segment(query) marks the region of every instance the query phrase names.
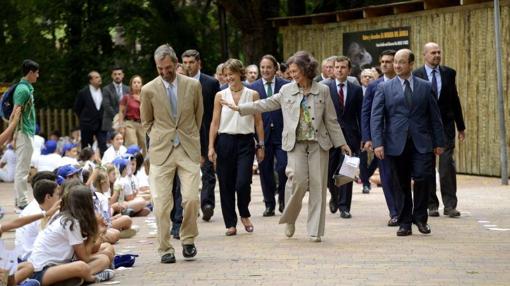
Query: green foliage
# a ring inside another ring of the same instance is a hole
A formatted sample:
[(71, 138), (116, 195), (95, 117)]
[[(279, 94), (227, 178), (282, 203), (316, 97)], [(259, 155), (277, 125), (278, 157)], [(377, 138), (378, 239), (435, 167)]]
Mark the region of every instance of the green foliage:
[(125, 70), (127, 81), (132, 74), (140, 74), (147, 81), (157, 75), (152, 56), (154, 49), (159, 45), (165, 43), (171, 44), (179, 56), (185, 49), (194, 48), (201, 52), (205, 71), (214, 71), (219, 60), (219, 37), (215, 6), (209, 1), (201, 1), (185, 6), (189, 1), (154, 0), (150, 1), (130, 0), (117, 1), (113, 0), (4, 0), (2, 4), (2, 18), (0, 18), (0, 49), (2, 53), (0, 60), (0, 82), (15, 82), (21, 77), (20, 65), (24, 58), (30, 58), (38, 62), (41, 66), (39, 79), (35, 86), (36, 106), (41, 107), (71, 108), (77, 91), (87, 85), (87, 75), (90, 70), (98, 70), (102, 75), (104, 84), (110, 82), (110, 71), (112, 66), (122, 66)]

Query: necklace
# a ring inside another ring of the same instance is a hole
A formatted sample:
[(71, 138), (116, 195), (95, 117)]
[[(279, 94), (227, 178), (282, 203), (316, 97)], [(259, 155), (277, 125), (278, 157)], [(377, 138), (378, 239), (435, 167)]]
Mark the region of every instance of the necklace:
[(241, 86), (241, 88), (237, 90), (234, 90), (230, 85), (229, 87), (232, 92), (237, 92), (241, 91), (244, 87), (245, 86)]

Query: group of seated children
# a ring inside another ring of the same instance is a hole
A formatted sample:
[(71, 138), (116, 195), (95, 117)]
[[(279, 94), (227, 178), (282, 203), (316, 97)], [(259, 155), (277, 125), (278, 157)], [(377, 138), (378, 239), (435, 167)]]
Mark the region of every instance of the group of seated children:
[[(46, 142), (43, 153), (39, 158), (38, 170), (32, 179), (32, 184), (34, 200), (22, 211), (19, 218), (13, 222), (7, 223), (0, 227), (0, 232), (16, 228), (16, 246), (19, 262), (15, 272), (9, 273), (8, 285), (49, 285), (64, 282), (68, 285), (79, 285), (84, 282), (91, 283), (109, 280), (115, 275), (111, 267), (115, 253), (113, 245), (120, 239), (135, 236), (138, 227), (132, 225), (132, 216), (148, 216), (150, 209), (147, 175), (144, 158), (137, 146), (122, 147), (122, 134), (113, 134), (112, 144), (103, 158), (110, 163), (104, 164), (103, 160), (98, 160), (95, 152), (90, 148), (81, 149), (79, 156), (75, 145), (63, 145), (64, 158), (57, 151), (57, 142), (50, 140)], [(110, 160), (108, 153), (112, 153), (116, 156)], [(58, 161), (57, 169), (50, 169), (55, 166)], [(65, 159), (67, 164), (61, 165)]]

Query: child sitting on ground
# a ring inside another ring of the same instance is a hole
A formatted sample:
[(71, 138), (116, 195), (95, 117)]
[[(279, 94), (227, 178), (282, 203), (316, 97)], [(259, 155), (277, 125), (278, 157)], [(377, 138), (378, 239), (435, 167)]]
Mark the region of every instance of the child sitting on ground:
[(94, 177), (93, 186), (95, 190), (95, 195), (101, 202), (101, 207), (103, 211), (103, 217), (108, 221), (110, 226), (114, 229), (120, 231), (120, 238), (130, 238), (136, 234), (136, 230), (131, 228), (132, 224), (132, 220), (129, 216), (120, 214), (114, 215), (116, 216), (111, 216), (111, 210), (109, 202), (110, 184), (108, 180), (108, 176), (105, 170), (99, 168)]
[(39, 234), (34, 244), (33, 252), (29, 259), (33, 266), (35, 271), (31, 278), (38, 280), (43, 286), (50, 285), (63, 281), (74, 278), (90, 283), (107, 281), (114, 277), (114, 271), (107, 268), (111, 265), (113, 254), (102, 251), (93, 254), (96, 243), (100, 235), (100, 231), (96, 218), (90, 189), (82, 185), (72, 186), (64, 195), (60, 213), (55, 216), (43, 232)]
[[(3, 252), (4, 248), (3, 242), (1, 238), (3, 232), (10, 231), (21, 227), (46, 217), (50, 217), (54, 215), (58, 210), (60, 206), (60, 201), (58, 201), (46, 212), (41, 211), (40, 213), (21, 217), (9, 222), (5, 222), (2, 224), (0, 224), (0, 248), (2, 252), (0, 252), (0, 258), (2, 258), (1, 256), (7, 254)], [(34, 269), (31, 263), (22, 263), (18, 266), (17, 260), (15, 256), (10, 258), (9, 264), (7, 268), (1, 269), (2, 272), (7, 271), (7, 275), (3, 274), (0, 277), (0, 285), (4, 285), (13, 286), (18, 284), (22, 279), (18, 281), (14, 278), (19, 275), (25, 277), (32, 275)], [(7, 281), (3, 281), (5, 276), (7, 276)]]
[(113, 162), (114, 159), (125, 154), (127, 150), (127, 148), (123, 145), (124, 141), (122, 133), (114, 132), (111, 137), (112, 144), (104, 153), (101, 161), (103, 165), (104, 164)]
[[(136, 161), (123, 158), (116, 158), (113, 163), (119, 171), (120, 177), (119, 179), (115, 181), (111, 201), (113, 202), (112, 206), (115, 210), (120, 208), (126, 210), (122, 213), (125, 213), (132, 217), (135, 216), (147, 216), (151, 211), (146, 207), (147, 203), (143, 198), (137, 197), (138, 191), (138, 187), (136, 182), (136, 178), (132, 173), (132, 171), (135, 167)], [(115, 207), (115, 202), (118, 205)]]

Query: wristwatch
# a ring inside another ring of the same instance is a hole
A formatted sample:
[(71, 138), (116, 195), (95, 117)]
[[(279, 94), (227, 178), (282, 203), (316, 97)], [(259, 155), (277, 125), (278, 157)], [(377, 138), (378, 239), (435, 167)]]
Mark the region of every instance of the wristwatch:
[(258, 142), (260, 143), (256, 144), (256, 149), (264, 149), (265, 147), (263, 142)]

